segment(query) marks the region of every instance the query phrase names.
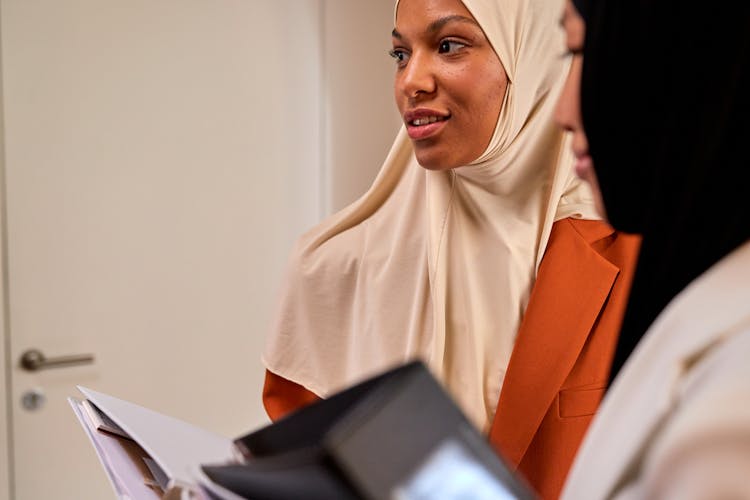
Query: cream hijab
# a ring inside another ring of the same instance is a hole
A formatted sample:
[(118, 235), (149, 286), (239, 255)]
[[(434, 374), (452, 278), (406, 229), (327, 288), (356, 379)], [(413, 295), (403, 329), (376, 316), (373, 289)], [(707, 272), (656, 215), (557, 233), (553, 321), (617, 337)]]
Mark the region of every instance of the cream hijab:
[(291, 256), (281, 296), (280, 307), (262, 360), (269, 370), (323, 397), (393, 365), (417, 358), (424, 360), (475, 425), (487, 432), (494, 412), (519, 325), (554, 221), (569, 217), (598, 219), (588, 188), (573, 175), (569, 143), (553, 122), (553, 111), (568, 69), (558, 17), (561, 9), (558, 0), (463, 0), (484, 31), (505, 69), (510, 82), (496, 128), (487, 150), (472, 164), (446, 171), (427, 171), (417, 164), (409, 138), (402, 128), (374, 183), (364, 196), (302, 236)]

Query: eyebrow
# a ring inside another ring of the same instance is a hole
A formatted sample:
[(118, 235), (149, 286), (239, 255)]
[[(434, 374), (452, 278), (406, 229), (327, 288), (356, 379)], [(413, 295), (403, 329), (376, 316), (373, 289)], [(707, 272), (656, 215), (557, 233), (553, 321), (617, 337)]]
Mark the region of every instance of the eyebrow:
[[(464, 16), (456, 14), (457, 15), (452, 15), (441, 18), (429, 24), (426, 30), (429, 33), (433, 34), (437, 32), (446, 25), (452, 22), (459, 22), (472, 24), (478, 28), (481, 29), (479, 25), (474, 19)], [(400, 40), (404, 37), (394, 28), (391, 36)]]

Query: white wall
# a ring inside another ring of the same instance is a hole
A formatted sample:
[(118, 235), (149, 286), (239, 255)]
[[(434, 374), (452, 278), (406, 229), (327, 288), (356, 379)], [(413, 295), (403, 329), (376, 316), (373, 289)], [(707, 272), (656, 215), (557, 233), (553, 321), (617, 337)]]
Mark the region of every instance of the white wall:
[[(321, 53), (320, 81), (306, 83), (303, 91), (319, 98), (322, 119), (320, 124), (310, 124), (311, 134), (304, 137), (304, 141), (317, 143), (300, 148), (299, 137), (280, 137), (275, 149), (299, 162), (308, 161), (313, 172), (323, 168), (323, 178), (299, 178), (285, 197), (299, 204), (300, 199), (317, 200), (318, 212), (304, 214), (307, 225), (354, 200), (367, 189), (378, 170), (398, 129), (399, 122), (392, 100), (392, 81), (394, 66), (387, 54), (392, 26), (392, 0), (319, 0), (320, 47), (312, 49)], [(7, 269), (4, 264), (0, 269), (0, 384), (3, 388), (3, 396), (0, 400), (0, 500), (8, 500), (10, 454), (7, 430), (11, 407), (17, 404), (16, 398), (11, 399), (9, 374), (16, 364), (8, 348), (6, 293)], [(256, 302), (242, 306), (257, 314), (262, 324), (270, 314), (272, 290), (265, 289), (258, 291)], [(247, 371), (261, 375), (262, 368), (252, 351), (261, 348), (263, 331), (258, 331), (247, 354)], [(248, 65), (247, 71), (263, 77), (265, 60), (262, 53), (232, 63)], [(244, 396), (251, 399), (254, 406), (260, 408), (259, 396), (261, 377), (244, 382), (250, 386)], [(259, 196), (273, 196), (272, 191), (265, 190), (243, 178), (241, 182)], [(196, 102), (196, 109), (217, 119), (218, 110), (202, 102)], [(10, 5), (15, 8), (23, 5), (26, 0), (1, 0), (3, 18)], [(277, 273), (278, 262), (284, 256), (275, 254), (265, 256), (273, 261), (266, 273)], [(0, 131), (0, 168), (5, 169), (4, 130)], [(5, 262), (6, 229), (3, 225), (0, 249), (0, 262)], [(87, 82), (91, 84), (92, 98), (98, 98), (95, 72)], [(217, 47), (197, 45), (192, 50), (205, 51), (205, 57)], [(246, 120), (249, 116), (242, 116), (242, 110), (231, 109), (233, 119)], [(5, 213), (6, 204), (5, 193), (0, 190), (0, 209)], [(170, 156), (166, 145), (154, 144), (155, 148)], [(301, 153), (315, 150), (317, 158), (305, 158)], [(145, 43), (138, 33), (133, 33), (135, 43)], [(11, 25), (11, 31), (23, 32), (25, 28)], [(95, 55), (97, 47), (82, 47)], [(120, 0), (108, 0), (107, 5), (116, 6)], [(185, 8), (196, 5), (199, 0), (185, 3)], [(231, 187), (233, 197), (241, 189), (237, 187)], [(184, 418), (193, 420), (186, 407)], [(284, 235), (290, 245), (293, 236)], [(244, 423), (235, 426), (245, 431)], [(231, 286), (240, 286), (234, 278)], [(289, 233), (290, 227), (278, 229)], [(306, 63), (314, 63), (317, 59), (311, 58)], [(5, 117), (5, 110), (0, 110), (0, 116)], [(254, 54), (249, 46), (247, 54)], [(212, 57), (219, 57), (220, 49)], [(139, 401), (149, 406), (150, 401)], [(118, 175), (114, 169), (109, 174)]]
[(325, 187), (328, 191), (324, 198), (326, 212), (335, 211), (353, 201), (368, 188), (378, 171), (395, 137), (401, 123), (393, 99), (392, 89), (395, 64), (387, 52), (391, 47), (391, 31), (393, 27), (393, 0), (325, 0), (323, 47), (324, 83), (325, 154), (323, 162), (327, 177)]
[[(10, 382), (8, 376), (10, 365), (8, 357), (8, 348), (9, 340), (7, 324), (6, 280), (7, 276), (6, 255), (5, 187), (4, 176), (4, 129), (2, 119), (3, 114), (2, 71), (2, 60), (0, 56), (0, 387), (2, 391), (2, 397), (0, 397), (0, 500), (9, 500), (9, 492), (11, 468), (11, 452), (9, 439), (11, 430), (10, 423), (8, 419), (9, 409)], [(0, 31), (0, 41), (3, 35)]]
[[(9, 500), (10, 461), (9, 434), (11, 430), (8, 419), (8, 407), (9, 383), (6, 370), (10, 365), (7, 356), (7, 344), (9, 340), (7, 336), (5, 291), (4, 278), (6, 274), (5, 257), (4, 190), (0, 187), (0, 225), (0, 386), (2, 390), (2, 397), (0, 397), (0, 500)], [(2, 177), (2, 157), (0, 153), (0, 185), (3, 186)], [(2, 152), (2, 140), (0, 134), (0, 152)]]
[[(2, 0), (3, 105), (10, 344), (6, 366), (12, 377), (8, 399), (13, 420), (13, 459), (16, 472), (15, 500), (43, 498), (99, 498), (106, 481), (65, 400), (79, 384), (113, 394), (231, 436), (266, 422), (259, 398), (263, 375), (259, 357), (286, 255), (294, 237), (320, 217), (321, 105), (320, 0)], [(94, 365), (27, 373), (16, 366), (23, 350), (37, 347), (50, 356), (93, 352)], [(21, 395), (36, 388), (43, 389), (47, 403), (38, 411), (27, 411), (18, 404)]]

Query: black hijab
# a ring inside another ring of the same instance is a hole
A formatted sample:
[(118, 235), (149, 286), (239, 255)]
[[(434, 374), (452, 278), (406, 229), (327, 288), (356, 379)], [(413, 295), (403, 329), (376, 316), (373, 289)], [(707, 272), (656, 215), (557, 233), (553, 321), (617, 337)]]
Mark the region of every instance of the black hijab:
[(643, 234), (642, 248), (611, 372), (612, 380), (656, 316), (687, 284), (750, 237), (750, 2), (728, 0), (694, 3), (645, 0), (582, 0), (575, 2), (587, 23), (582, 82), (582, 117), (610, 222), (619, 230)]

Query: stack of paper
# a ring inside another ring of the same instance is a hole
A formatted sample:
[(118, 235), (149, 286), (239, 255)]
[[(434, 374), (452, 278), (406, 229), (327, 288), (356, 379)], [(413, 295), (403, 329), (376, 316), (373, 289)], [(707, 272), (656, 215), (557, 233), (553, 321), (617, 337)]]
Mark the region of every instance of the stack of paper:
[(236, 454), (231, 440), (191, 425), (185, 422), (119, 399), (81, 387), (78, 388), (87, 398), (82, 401), (71, 397), (69, 401), (91, 442), (108, 476), (118, 498), (136, 500), (191, 498), (199, 498), (202, 494), (198, 484), (203, 477), (199, 472), (199, 465), (205, 463), (234, 463)]

